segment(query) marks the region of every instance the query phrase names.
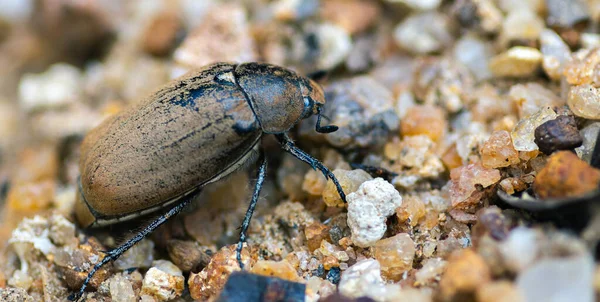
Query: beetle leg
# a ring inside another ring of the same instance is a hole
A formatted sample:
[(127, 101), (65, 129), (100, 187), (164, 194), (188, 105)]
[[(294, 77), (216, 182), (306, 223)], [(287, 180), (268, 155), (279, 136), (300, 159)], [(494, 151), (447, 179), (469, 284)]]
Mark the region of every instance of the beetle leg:
[(182, 211), (193, 199), (196, 194), (190, 194), (184, 198), (166, 213), (158, 217), (142, 230), (137, 233), (134, 237), (128, 240), (119, 246), (107, 252), (106, 255), (99, 263), (95, 264), (91, 271), (89, 272), (80, 289), (79, 292), (71, 294), (68, 299), (72, 301), (78, 301), (83, 295), (87, 286), (94, 275), (100, 268), (109, 262), (118, 258), (129, 249), (137, 243), (145, 238), (157, 228), (168, 220)]
[(285, 134), (276, 134), (275, 136), (282, 146), (285, 151), (291, 154), (295, 157), (307, 163), (314, 169), (318, 169), (322, 172), (326, 179), (331, 179), (334, 184), (335, 185), (339, 195), (345, 204), (346, 201), (346, 196), (342, 188), (334, 174), (325, 166), (319, 161), (307, 153), (295, 146), (289, 137)]
[(254, 187), (254, 190), (250, 204), (247, 210), (242, 224), (240, 233), (240, 237), (236, 251), (236, 258), (240, 267), (240, 269), (244, 270), (244, 265), (241, 259), (241, 255), (243, 244), (246, 240), (247, 235), (247, 231), (260, 194), (266, 174), (267, 162), (266, 158), (262, 152), (261, 153), (262, 162), (260, 165), (258, 171), (257, 180)]

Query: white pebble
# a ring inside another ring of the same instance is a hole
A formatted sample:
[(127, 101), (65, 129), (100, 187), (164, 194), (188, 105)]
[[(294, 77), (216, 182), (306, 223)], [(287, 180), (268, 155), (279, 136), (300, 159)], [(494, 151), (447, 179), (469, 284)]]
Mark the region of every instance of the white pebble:
[(348, 224), (352, 233), (352, 240), (357, 246), (364, 247), (372, 246), (377, 241), (382, 238), (386, 230), (386, 218), (392, 215), (396, 208), (400, 207), (402, 203), (402, 198), (397, 190), (392, 185), (381, 178), (376, 179), (364, 182), (357, 191), (352, 193), (347, 196), (348, 208)]
[(141, 294), (147, 294), (161, 301), (166, 301), (174, 299), (182, 295), (184, 287), (184, 278), (180, 269), (170, 262), (165, 260), (158, 260), (153, 263), (153, 267), (148, 270), (143, 280), (142, 290)]

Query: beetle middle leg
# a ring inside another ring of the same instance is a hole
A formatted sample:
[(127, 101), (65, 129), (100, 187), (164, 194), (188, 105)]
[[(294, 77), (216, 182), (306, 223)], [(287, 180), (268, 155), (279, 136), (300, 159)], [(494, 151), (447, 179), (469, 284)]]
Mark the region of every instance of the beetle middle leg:
[(335, 186), (339, 195), (345, 204), (346, 201), (346, 196), (342, 188), (334, 174), (325, 166), (319, 161), (307, 153), (295, 146), (289, 137), (285, 134), (276, 134), (275, 136), (281, 144), (283, 149), (302, 161), (308, 163), (314, 170), (318, 169), (322, 172), (326, 179), (331, 179)]
[(107, 252), (105, 257), (91, 269), (78, 292), (70, 295), (68, 299), (72, 301), (80, 299), (83, 295), (87, 286), (94, 275), (100, 268), (109, 262), (115, 260), (140, 241), (144, 239), (156, 229), (172, 217), (175, 216), (183, 210), (193, 199), (198, 194), (189, 194), (168, 211), (164, 214), (158, 217), (142, 230), (137, 233), (134, 237), (128, 240), (119, 246)]
[(266, 156), (261, 151), (261, 163), (259, 167), (258, 172), (257, 179), (254, 188), (254, 190), (251, 201), (247, 210), (241, 227), (239, 240), (238, 245), (236, 249), (236, 258), (241, 269), (244, 270), (244, 265), (241, 259), (241, 255), (243, 244), (247, 238), (247, 231), (261, 191), (266, 174), (267, 164)]

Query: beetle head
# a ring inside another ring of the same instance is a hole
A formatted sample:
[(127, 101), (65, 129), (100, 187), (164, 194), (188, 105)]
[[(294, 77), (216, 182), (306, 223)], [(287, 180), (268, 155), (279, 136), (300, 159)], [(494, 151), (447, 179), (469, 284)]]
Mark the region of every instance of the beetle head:
[(325, 103), (323, 91), (317, 83), (307, 78), (300, 76), (294, 72), (278, 66), (261, 63), (245, 63), (237, 66), (234, 73), (238, 85), (244, 92), (264, 132), (274, 134), (287, 132), (300, 120), (315, 114), (320, 115), (321, 108)]

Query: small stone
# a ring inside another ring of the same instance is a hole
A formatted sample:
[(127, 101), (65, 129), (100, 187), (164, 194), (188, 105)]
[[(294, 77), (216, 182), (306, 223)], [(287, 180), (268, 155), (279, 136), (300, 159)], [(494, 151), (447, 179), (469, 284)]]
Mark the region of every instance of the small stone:
[(405, 117), (401, 120), (400, 131), (402, 136), (419, 135), (426, 135), (433, 141), (438, 141), (442, 139), (447, 130), (448, 125), (445, 113), (442, 109), (436, 106), (428, 105), (416, 105), (416, 106), (409, 108)]
[[(385, 157), (393, 162), (390, 168), (391, 171), (400, 172), (402, 176), (414, 177), (416, 181), (422, 178), (435, 178), (445, 171), (443, 164), (436, 153), (436, 143), (431, 140), (427, 135), (414, 135), (404, 137), (401, 142), (396, 138), (384, 145), (384, 153)], [(396, 184), (398, 177), (396, 177), (393, 182)]]
[(515, 42), (525, 43), (525, 45), (530, 46), (538, 39), (545, 26), (544, 22), (534, 11), (527, 9), (511, 10), (504, 19), (503, 21), (500, 39), (504, 45), (509, 45)]
[(500, 243), (499, 250), (501, 254), (503, 265), (511, 272), (518, 274), (534, 263), (539, 256), (542, 247), (540, 244), (543, 234), (536, 230), (523, 227), (516, 227), (511, 231), (506, 239)]
[(25, 289), (17, 287), (18, 288), (6, 287), (2, 287), (4, 288), (0, 288), (0, 299), (1, 301), (10, 302), (33, 302), (36, 300), (31, 296), (29, 295)]
[(518, 152), (514, 148), (512, 140), (509, 133), (506, 131), (495, 131), (485, 143), (480, 148), (481, 159), (483, 167), (488, 168), (496, 168), (507, 167), (511, 165), (518, 164), (520, 161)]
[(535, 143), (539, 146), (540, 151), (548, 155), (558, 150), (571, 150), (582, 145), (583, 139), (578, 130), (576, 122), (573, 116), (560, 115), (556, 119), (547, 121), (535, 129)]
[[(217, 295), (225, 285), (232, 272), (241, 271), (236, 258), (236, 252), (237, 244), (223, 247), (213, 256), (210, 262), (200, 273), (196, 274), (192, 272), (189, 277), (188, 284), (191, 297), (197, 300), (206, 300)], [(242, 261), (246, 267), (252, 267), (257, 260), (256, 252), (245, 247), (242, 251)]]
[(485, 189), (500, 181), (501, 178), (499, 170), (487, 168), (483, 167), (480, 163), (477, 163), (453, 169), (450, 173), (450, 178), (451, 178), (448, 190), (449, 190), (451, 203), (453, 208), (464, 209), (469, 209), (479, 204), (480, 203), (481, 191), (477, 191), (477, 185)]
[(460, 167), (463, 164), (462, 159), (458, 152), (456, 147), (456, 143), (453, 143), (451, 146), (446, 149), (441, 158), (442, 161), (447, 169), (450, 170)]
[(441, 301), (454, 301), (460, 295), (474, 295), (476, 290), (480, 287), (491, 281), (491, 273), (490, 269), (485, 262), (483, 258), (470, 249), (464, 249), (453, 253), (448, 260), (445, 273), (443, 275), (439, 285), (439, 290), (438, 294)]
[(373, 259), (366, 259), (360, 261), (353, 265), (343, 272), (338, 287), (339, 292), (343, 295), (352, 298), (357, 298), (365, 296), (373, 297), (373, 294), (377, 295), (379, 292), (384, 290), (384, 282), (381, 276), (380, 270), (380, 266), (377, 260)]
[(332, 69), (344, 61), (351, 51), (352, 45), (351, 37), (345, 29), (333, 24), (323, 23), (318, 26), (315, 31), (319, 47), (319, 55), (315, 66), (317, 70), (328, 70)]
[(573, 153), (569, 151), (559, 151), (552, 154), (548, 160), (546, 165), (538, 174), (533, 185), (534, 190), (540, 199), (551, 198), (574, 197), (584, 195), (597, 189), (600, 182), (600, 170), (595, 169), (585, 162), (580, 159)]
[(377, 19), (381, 11), (380, 7), (377, 3), (366, 0), (327, 0), (322, 2), (322, 6), (319, 11), (323, 19), (339, 26), (351, 35), (362, 32), (369, 28)]
[(534, 48), (528, 47), (516, 46), (511, 48), (507, 51), (492, 58), (490, 62), (490, 68), (495, 77), (514, 77), (519, 78), (532, 76), (540, 68), (543, 57), (541, 52)]
[(513, 195), (516, 192), (520, 192), (525, 190), (529, 187), (528, 186), (524, 181), (519, 178), (514, 177), (510, 177), (502, 180), (499, 184), (500, 188), (509, 195)]
[(171, 260), (176, 265), (184, 272), (197, 271), (205, 267), (209, 262), (211, 257), (199, 247), (197, 243), (193, 241), (187, 241), (172, 239), (167, 242), (167, 251)]
[(51, 108), (64, 107), (68, 105), (79, 101), (82, 93), (81, 71), (75, 67), (64, 63), (58, 63), (48, 68), (44, 73), (36, 74), (25, 74), (22, 78), (19, 84), (19, 97), (21, 106), (28, 111)]
[(571, 52), (569, 47), (556, 32), (549, 29), (545, 29), (541, 32), (540, 41), (541, 46), (540, 49), (543, 55), (543, 69), (550, 78), (554, 80), (560, 80), (563, 75), (564, 67), (566, 63), (570, 58)]
[(399, 125), (399, 119), (394, 110), (394, 98), (392, 92), (378, 81), (369, 76), (360, 76), (334, 82), (326, 86), (325, 92), (327, 100), (322, 113), (332, 119), (328, 122), (339, 127), (337, 131), (325, 135), (317, 133), (314, 129), (316, 121), (316, 117), (309, 118), (302, 123), (300, 129), (300, 134), (314, 141), (325, 141), (338, 148), (363, 148), (383, 145), (386, 141), (386, 137), (391, 133), (396, 133)]
[(530, 83), (513, 85), (510, 89), (509, 93), (509, 97), (516, 107), (517, 107), (520, 118), (525, 118), (536, 113), (541, 109), (545, 107), (561, 107), (566, 103), (549, 89), (535, 82)]
[(165, 301), (172, 300), (180, 296), (184, 289), (184, 282), (185, 280), (180, 269), (172, 263), (166, 260), (157, 260), (152, 263), (153, 266), (149, 269), (144, 277), (141, 292), (142, 294), (146, 294), (154, 297), (159, 301)]
[[(600, 48), (596, 48), (592, 49), (583, 49), (573, 53), (570, 59), (566, 64), (564, 72), (565, 78), (570, 85), (577, 85), (592, 84), (595, 88), (598, 83), (598, 74), (595, 70), (600, 64)], [(583, 86), (587, 89), (591, 88), (588, 86)]]
[(556, 119), (558, 116), (554, 110), (550, 107), (543, 107), (538, 112), (527, 117), (519, 121), (511, 133), (511, 137), (513, 142), (514, 148), (518, 151), (533, 151), (538, 150), (538, 146), (535, 143), (535, 129), (544, 123), (550, 120)]
[(589, 119), (600, 119), (600, 89), (588, 84), (583, 85), (575, 86), (570, 87), (568, 97), (568, 104), (570, 108), (574, 115), (584, 118)]
[(114, 266), (117, 270), (125, 270), (134, 267), (145, 268), (149, 268), (153, 263), (153, 258), (154, 242), (146, 239), (141, 241), (126, 251), (123, 255), (113, 262)]
[(290, 263), (284, 260), (278, 261), (259, 260), (255, 263), (250, 272), (265, 276), (274, 277), (290, 281), (297, 282), (303, 281), (302, 280)]
[(396, 209), (396, 214), (400, 223), (408, 222), (412, 227), (416, 226), (422, 218), (424, 218), (427, 211), (425, 205), (421, 199), (417, 196), (405, 196), (403, 199), (402, 205)]
[[(355, 192), (363, 182), (373, 179), (368, 173), (361, 169), (351, 170), (352, 171), (341, 169), (335, 169), (333, 172), (346, 195)], [(345, 203), (341, 199), (334, 183), (330, 180), (328, 180), (325, 188), (322, 194), (324, 202), (330, 207), (344, 207)]]
[(595, 301), (593, 286), (594, 268), (594, 262), (591, 256), (586, 254), (574, 257), (562, 258), (553, 258), (541, 260), (537, 262), (517, 276), (516, 285), (519, 291), (523, 296), (525, 301)]
[(580, 133), (583, 139), (582, 146), (575, 149), (575, 150), (580, 158), (588, 163), (591, 162), (593, 151), (595, 147), (597, 138), (600, 131), (600, 123), (594, 122), (586, 126), (581, 129)]
[[(478, 236), (488, 235), (494, 239), (499, 241), (503, 240), (508, 236), (509, 230), (509, 224), (508, 219), (504, 216), (499, 208), (495, 206), (492, 206), (484, 209), (477, 213), (477, 223), (472, 229), (473, 237)], [(474, 246), (476, 245), (475, 238), (472, 238)]]
[(125, 302), (132, 301), (136, 300), (136, 296), (133, 287), (132, 283), (125, 277), (121, 274), (115, 274), (108, 280), (109, 282), (110, 294), (112, 301), (117, 302)]
[(408, 7), (413, 10), (427, 11), (436, 9), (441, 4), (441, 0), (387, 0), (387, 2), (393, 3), (397, 3), (402, 4)]
[(582, 0), (547, 0), (546, 3), (548, 12), (547, 19), (548, 25), (553, 27), (572, 28), (583, 23), (587, 22), (590, 18), (588, 5)]
[(385, 223), (386, 219), (394, 213), (395, 209), (402, 205), (402, 198), (398, 192), (391, 184), (380, 178), (377, 178), (363, 183), (356, 192), (352, 193), (347, 196), (348, 208), (348, 225), (352, 232), (352, 240), (357, 246), (364, 247), (368, 247), (374, 244), (378, 240), (382, 238), (387, 228)]
[(175, 46), (178, 37), (183, 29), (182, 21), (176, 13), (168, 11), (160, 13), (151, 20), (143, 35), (143, 48), (145, 52), (155, 56), (167, 56)]
[(456, 42), (454, 49), (454, 55), (458, 61), (465, 65), (469, 69), (476, 79), (480, 81), (488, 79), (492, 77), (492, 74), (489, 68), (489, 61), (492, 56), (492, 47), (487, 43), (474, 36), (467, 35)]
[(423, 286), (427, 286), (439, 279), (445, 270), (447, 263), (448, 262), (440, 258), (431, 258), (425, 260), (422, 266), (422, 268), (417, 271), (415, 275), (416, 281), (416, 285)]
[(506, 281), (494, 281), (486, 284), (478, 288), (476, 293), (477, 301), (480, 302), (524, 302), (526, 301), (523, 296), (512, 282)]
[(181, 46), (176, 49), (173, 56), (175, 61), (187, 70), (200, 67), (215, 62), (248, 62), (256, 60), (255, 46), (251, 36), (248, 24), (246, 11), (241, 5), (231, 4), (225, 4), (217, 6), (213, 6), (204, 16), (201, 23), (195, 28), (191, 32), (183, 42)]
[(439, 51), (450, 44), (454, 40), (450, 32), (451, 25), (447, 15), (431, 11), (417, 14), (410, 16), (397, 26), (394, 31), (394, 38), (397, 44), (401, 47), (416, 54), (425, 54)]
[(389, 280), (399, 281), (402, 277), (403, 273), (411, 269), (415, 253), (415, 244), (408, 234), (402, 233), (391, 237), (377, 241), (371, 248), (373, 256), (380, 264), (382, 275)]
[(307, 240), (307, 246), (311, 252), (320, 247), (322, 241), (330, 238), (329, 234), (330, 228), (327, 226), (319, 222), (315, 222), (305, 227), (304, 233)]

